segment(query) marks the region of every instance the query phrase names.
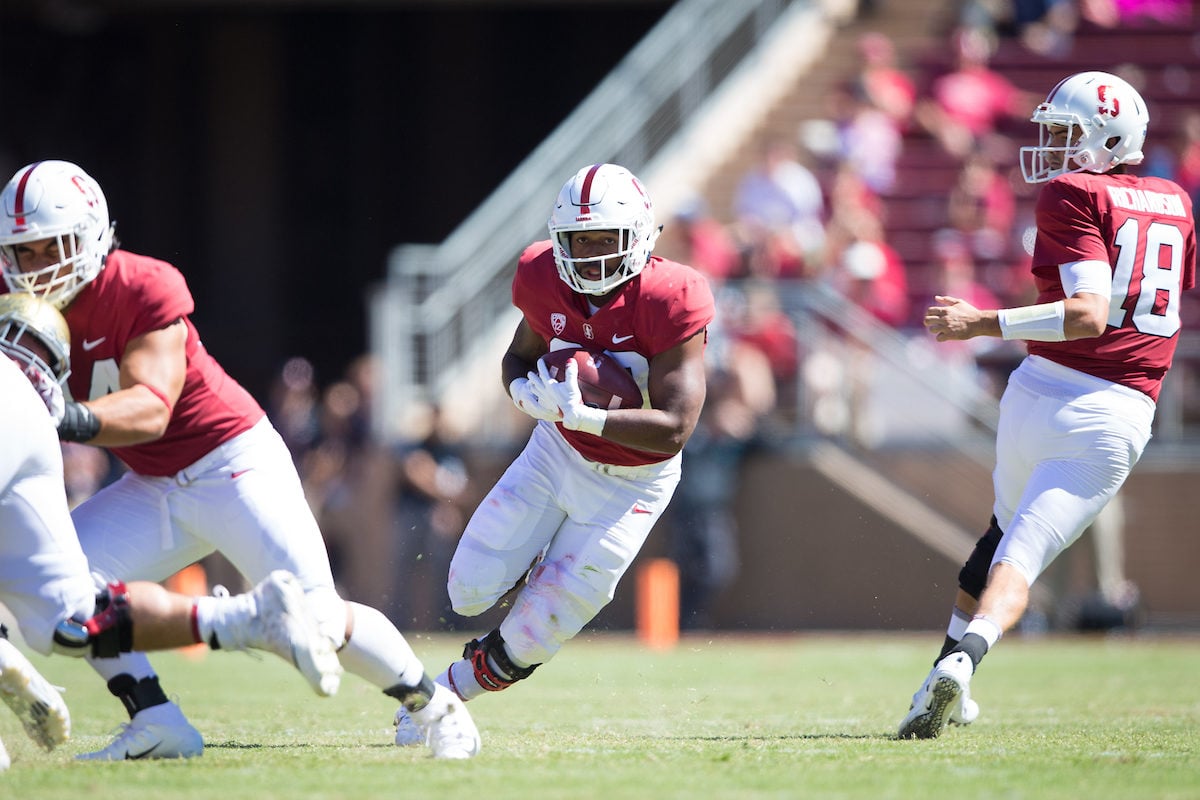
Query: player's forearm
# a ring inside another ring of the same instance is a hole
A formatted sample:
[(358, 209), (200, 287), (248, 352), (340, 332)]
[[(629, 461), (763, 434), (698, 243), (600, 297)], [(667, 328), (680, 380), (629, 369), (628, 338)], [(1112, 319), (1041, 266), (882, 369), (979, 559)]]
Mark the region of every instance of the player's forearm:
[(1106, 331), (1109, 308), (1109, 297), (1084, 292), (1068, 298), (1064, 301), (1064, 333), (1067, 340), (1098, 337)]
[(1018, 339), (1034, 341), (1064, 341), (1097, 337), (1106, 330), (1109, 298), (1089, 293), (1080, 293), (1063, 300), (1049, 303), (999, 310), (996, 314), (1001, 335), (1006, 339)]
[(615, 409), (609, 411), (603, 430), (603, 438), (636, 449), (672, 456), (681, 451), (694, 428), (694, 422), (689, 424), (677, 415), (658, 409)]
[(106, 447), (133, 445), (156, 440), (164, 434), (170, 421), (171, 411), (161, 398), (141, 384), (99, 398), (87, 404), (100, 422), (100, 431), (88, 444)]
[(503, 357), (501, 367), (501, 379), (507, 392), (515, 379), (527, 377), (528, 372), (537, 372), (536, 360), (528, 361), (510, 352)]
[(981, 336), (1002, 337), (1003, 333), (1000, 321), (1000, 310), (979, 310), (977, 317), (969, 322), (965, 329), (965, 334), (962, 338), (967, 339)]

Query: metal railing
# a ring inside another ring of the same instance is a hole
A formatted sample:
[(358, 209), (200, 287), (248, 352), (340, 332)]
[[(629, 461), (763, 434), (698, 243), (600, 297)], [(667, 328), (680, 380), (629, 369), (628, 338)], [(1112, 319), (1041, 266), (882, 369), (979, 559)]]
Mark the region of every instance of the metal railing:
[[(981, 380), (980, 353), (968, 354), (956, 364), (946, 358), (946, 344), (935, 343), (923, 329), (900, 330), (883, 323), (825, 282), (778, 281), (772, 286), (780, 305), (795, 325), (801, 350), (820, 347), (822, 341), (843, 347), (848, 344), (868, 354), (873, 364), (885, 374), (883, 391), (903, 392), (906, 402), (897, 397), (888, 412), (903, 425), (919, 425), (920, 409), (933, 405), (941, 408), (940, 424), (926, 425), (902, 438), (912, 441), (919, 439), (951, 448), (982, 463), (991, 463), (990, 443), (996, 432), (999, 418), (999, 394), (1003, 389), (1003, 381), (989, 388)], [(1200, 331), (1185, 329), (1180, 337), (1174, 361), (1158, 401), (1152, 443), (1148, 450), (1158, 462), (1196, 463), (1200, 458), (1200, 405), (1194, 389), (1200, 384)], [(789, 416), (796, 421), (793, 428), (782, 435), (798, 438), (829, 436), (816, 423), (803, 385), (797, 393), (799, 405)], [(983, 355), (982, 361), (993, 361), (1007, 378), (1007, 368), (1015, 368), (1023, 356), (1023, 346), (1004, 354)], [(965, 426), (954, 427), (950, 418), (960, 420)], [(802, 361), (812, 353), (799, 353)], [(985, 344), (995, 340), (974, 340)]]

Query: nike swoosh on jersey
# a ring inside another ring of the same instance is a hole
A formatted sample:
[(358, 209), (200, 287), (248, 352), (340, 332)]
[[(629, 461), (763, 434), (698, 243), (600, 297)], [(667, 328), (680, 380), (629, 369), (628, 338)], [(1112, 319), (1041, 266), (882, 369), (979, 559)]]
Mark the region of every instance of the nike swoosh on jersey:
[(99, 339), (93, 340), (84, 340), (81, 344), (83, 351), (90, 351), (105, 341), (107, 337), (100, 337)]
[(635, 514), (648, 514), (652, 513), (652, 510), (644, 507), (640, 504), (636, 504), (632, 507), (631, 512)]
[(620, 344), (633, 338), (633, 335), (618, 336), (614, 334), (612, 338), (613, 344)]

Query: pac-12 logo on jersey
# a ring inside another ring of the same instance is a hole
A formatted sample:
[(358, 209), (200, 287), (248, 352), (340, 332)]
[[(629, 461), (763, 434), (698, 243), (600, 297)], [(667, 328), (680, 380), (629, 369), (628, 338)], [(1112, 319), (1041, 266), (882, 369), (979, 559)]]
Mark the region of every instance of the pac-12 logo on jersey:
[(566, 318), (565, 314), (560, 313), (552, 313), (550, 319), (552, 328), (556, 335), (560, 334), (565, 330), (566, 322)]
[(589, 323), (585, 323), (583, 327), (583, 331), (585, 336), (588, 340), (595, 340), (594, 331), (592, 325)]

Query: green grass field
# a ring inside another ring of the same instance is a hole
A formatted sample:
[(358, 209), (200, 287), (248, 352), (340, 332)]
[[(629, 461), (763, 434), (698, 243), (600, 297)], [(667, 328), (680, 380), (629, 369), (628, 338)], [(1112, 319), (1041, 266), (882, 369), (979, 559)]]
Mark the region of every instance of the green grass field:
[[(469, 762), (435, 762), (422, 750), (391, 747), (392, 702), (355, 676), (346, 676), (338, 697), (317, 699), (300, 677), (275, 657), (213, 652), (196, 661), (168, 653), (154, 659), (166, 687), (207, 737), (205, 756), (185, 762), (76, 763), (73, 754), (102, 746), (124, 715), (86, 664), (60, 657), (34, 659), (49, 679), (67, 688), (74, 726), (72, 741), (52, 754), (41, 752), (25, 737), (14, 717), (0, 707), (0, 732), (14, 763), (0, 778), (0, 798), (19, 800), (108, 797), (118, 800), (316, 798), (461, 798), (465, 800), (568, 798), (1102, 798), (1200, 798), (1200, 637), (1007, 639), (989, 656), (972, 684), (984, 714), (971, 728), (951, 730), (934, 742), (897, 741), (892, 737), (911, 695), (925, 675), (941, 634), (922, 635), (816, 635), (690, 638), (665, 654), (647, 650), (629, 636), (584, 634), (526, 683), (470, 705), (485, 739), (482, 755)], [(412, 641), (432, 671), (440, 670), (461, 647), (459, 638), (418, 636)]]

